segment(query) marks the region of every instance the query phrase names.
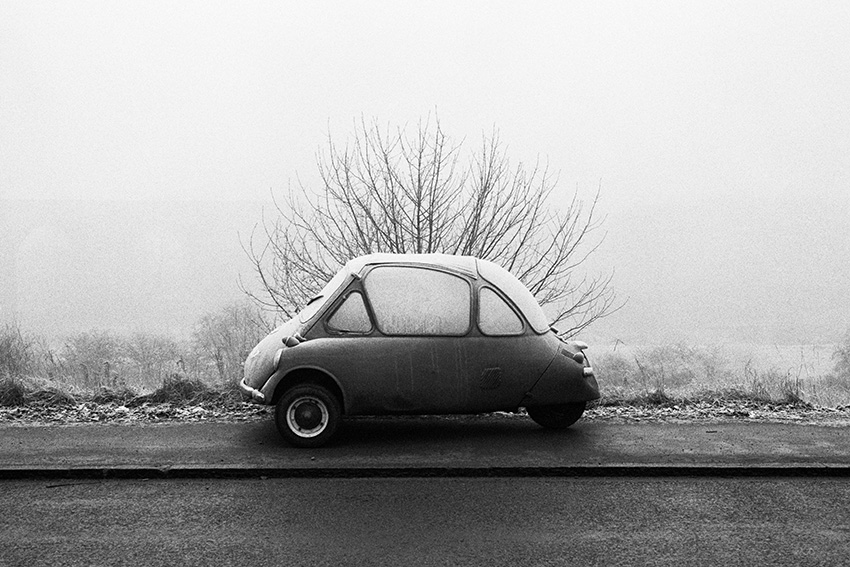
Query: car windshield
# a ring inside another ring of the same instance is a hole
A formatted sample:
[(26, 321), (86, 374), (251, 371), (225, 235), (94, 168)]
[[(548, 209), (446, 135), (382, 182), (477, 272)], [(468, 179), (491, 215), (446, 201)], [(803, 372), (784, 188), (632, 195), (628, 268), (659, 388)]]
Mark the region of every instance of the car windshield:
[(301, 323), (305, 323), (311, 319), (322, 307), (334, 293), (344, 282), (348, 274), (348, 270), (342, 269), (327, 283), (317, 295), (313, 296), (307, 304), (298, 314), (298, 318)]

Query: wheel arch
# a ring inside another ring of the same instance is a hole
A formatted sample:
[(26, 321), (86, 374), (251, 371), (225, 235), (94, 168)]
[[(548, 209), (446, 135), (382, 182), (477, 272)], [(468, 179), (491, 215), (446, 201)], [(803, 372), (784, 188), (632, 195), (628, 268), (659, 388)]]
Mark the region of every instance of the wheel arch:
[(301, 367), (291, 370), (281, 377), (274, 388), (274, 392), (272, 396), (272, 405), (276, 405), (279, 400), (288, 389), (295, 385), (303, 383), (310, 383), (322, 386), (327, 389), (338, 398), (343, 415), (346, 413), (346, 398), (343, 390), (336, 379), (329, 373), (321, 368), (311, 367)]

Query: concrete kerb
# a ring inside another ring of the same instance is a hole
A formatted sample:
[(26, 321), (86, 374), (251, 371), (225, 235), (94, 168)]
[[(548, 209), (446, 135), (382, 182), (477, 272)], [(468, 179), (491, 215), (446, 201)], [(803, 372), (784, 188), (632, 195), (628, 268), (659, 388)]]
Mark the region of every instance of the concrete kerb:
[(850, 465), (838, 464), (807, 464), (803, 465), (775, 464), (743, 465), (689, 465), (618, 464), (614, 465), (588, 465), (541, 467), (361, 467), (352, 468), (338, 467), (300, 467), (286, 468), (243, 466), (184, 466), (46, 467), (37, 468), (7, 467), (0, 469), (0, 480), (110, 480), (133, 479), (241, 479), (288, 478), (306, 479), (363, 478), (540, 478), (627, 477), (657, 478), (666, 477), (727, 477), (731, 478), (750, 477), (850, 477)]

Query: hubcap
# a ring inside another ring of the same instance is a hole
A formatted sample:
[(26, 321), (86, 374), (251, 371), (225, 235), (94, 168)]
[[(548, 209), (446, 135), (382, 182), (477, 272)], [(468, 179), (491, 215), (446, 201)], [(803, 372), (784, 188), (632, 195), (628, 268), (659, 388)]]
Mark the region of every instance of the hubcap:
[(287, 412), (287, 423), (291, 431), (300, 436), (306, 438), (313, 437), (320, 434), (327, 427), (328, 411), (325, 405), (320, 399), (310, 396), (305, 396), (296, 399), (290, 405)]
[(295, 410), (295, 421), (298, 426), (303, 429), (312, 429), (321, 423), (321, 412), (317, 405), (311, 402), (307, 402), (299, 405)]

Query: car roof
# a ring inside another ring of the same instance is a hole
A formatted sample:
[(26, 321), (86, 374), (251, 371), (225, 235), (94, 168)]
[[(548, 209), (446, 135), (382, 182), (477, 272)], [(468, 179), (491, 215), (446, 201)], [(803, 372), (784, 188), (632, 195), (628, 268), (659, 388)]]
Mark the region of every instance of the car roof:
[(400, 264), (441, 267), (464, 273), (477, 279), (478, 273), (475, 258), (470, 256), (461, 256), (445, 254), (408, 254), (376, 253), (358, 257), (351, 260), (346, 264), (345, 268), (349, 273), (362, 275), (364, 269), (370, 266), (386, 264)]
[(429, 266), (443, 268), (487, 281), (498, 288), (515, 302), (538, 335), (549, 330), (549, 321), (537, 301), (525, 285), (503, 268), (492, 262), (473, 257), (444, 254), (403, 254), (377, 253), (358, 257), (348, 261), (342, 270), (348, 274), (363, 276), (367, 268), (378, 265), (404, 265)]

